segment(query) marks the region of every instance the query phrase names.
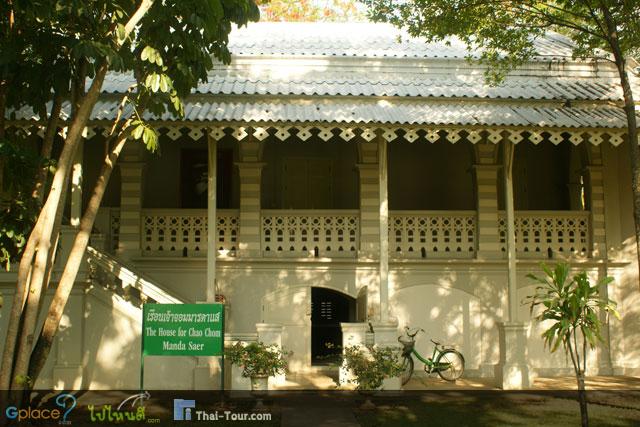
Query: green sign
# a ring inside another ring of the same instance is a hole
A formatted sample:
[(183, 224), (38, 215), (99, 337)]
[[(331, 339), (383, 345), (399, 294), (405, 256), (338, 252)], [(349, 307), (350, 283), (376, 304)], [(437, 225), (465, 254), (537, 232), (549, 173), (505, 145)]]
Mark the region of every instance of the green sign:
[(224, 310), (223, 304), (144, 304), (143, 311), (143, 340), (142, 345), (143, 355), (188, 356), (222, 356), (224, 340), (223, 326)]

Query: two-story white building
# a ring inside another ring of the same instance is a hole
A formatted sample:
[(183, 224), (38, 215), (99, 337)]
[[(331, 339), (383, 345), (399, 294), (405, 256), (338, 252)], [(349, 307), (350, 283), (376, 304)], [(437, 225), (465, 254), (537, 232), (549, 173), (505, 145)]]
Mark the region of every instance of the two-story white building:
[[(604, 345), (589, 355), (590, 374), (640, 374), (640, 293), (635, 247), (627, 140), (616, 69), (609, 63), (571, 59), (571, 45), (556, 33), (536, 42), (539, 55), (493, 88), (484, 82), (484, 67), (465, 59), (468, 53), (460, 42), (427, 44), (380, 24), (259, 23), (231, 33), (232, 65), (217, 67), (187, 102), (184, 119), (153, 118), (161, 132), (159, 153), (148, 153), (139, 143), (129, 142), (106, 193), (87, 262), (69, 303), (56, 346), (38, 385), (65, 388), (137, 388), (140, 354), (141, 300), (167, 302), (225, 301), (228, 339), (280, 341), (291, 353), (291, 373), (318, 371), (333, 351), (325, 343), (342, 344), (343, 332), (364, 334), (376, 342), (392, 342), (405, 325), (424, 328), (428, 335), (417, 342), (419, 351), (430, 354), (429, 336), (454, 345), (466, 356), (466, 376), (521, 375), (520, 386), (526, 386), (530, 375), (571, 374), (570, 363), (561, 352), (549, 356), (540, 337), (541, 326), (530, 322), (529, 308), (521, 302), (535, 288), (525, 274), (540, 271), (539, 263), (568, 260), (575, 269), (585, 269), (595, 279), (610, 275), (616, 279), (605, 292), (618, 303), (623, 320), (609, 322)], [(112, 74), (104, 84), (104, 94), (96, 106), (76, 171), (70, 218), (77, 217), (98, 172), (104, 148), (100, 142), (132, 77)], [(155, 357), (146, 360), (145, 385), (150, 388), (217, 388), (218, 360)], [(0, 284), (6, 302), (13, 291), (15, 273), (1, 273)], [(35, 133), (39, 131), (26, 112), (19, 112), (15, 125)], [(504, 356), (500, 341), (517, 355)]]

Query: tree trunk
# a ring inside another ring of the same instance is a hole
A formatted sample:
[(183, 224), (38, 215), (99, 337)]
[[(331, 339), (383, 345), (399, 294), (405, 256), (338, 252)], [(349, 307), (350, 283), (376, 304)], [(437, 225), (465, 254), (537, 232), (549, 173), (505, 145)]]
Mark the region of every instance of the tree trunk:
[(6, 99), (8, 81), (3, 79), (0, 83), (0, 139), (4, 139), (5, 135), (5, 121)]
[[(50, 159), (57, 128), (63, 100), (61, 96), (55, 96), (54, 99), (52, 109), (47, 124), (41, 150), (41, 157), (46, 160)], [(47, 165), (39, 170), (34, 189), (33, 195), (41, 202), (42, 202), (44, 196), (49, 167)]]
[[(39, 216), (39, 222), (42, 218), (42, 227), (39, 231), (35, 260), (31, 275), (30, 292), (35, 294), (41, 292), (49, 258), (48, 254), (57, 211), (64, 190), (68, 181), (72, 163), (81, 135), (99, 95), (109, 65), (105, 62), (99, 68), (88, 92), (81, 100), (80, 105), (69, 129), (62, 152), (59, 157), (58, 166), (47, 200)], [(33, 333), (37, 318), (37, 306), (30, 310), (28, 305), (25, 309), (23, 336), (15, 354), (15, 364), (11, 378), (12, 388), (23, 389), (25, 384), (20, 384), (16, 379), (26, 378), (33, 340)], [(33, 301), (39, 300), (39, 295), (33, 295)]]
[(7, 332), (4, 345), (2, 360), (0, 367), (0, 390), (8, 390), (11, 383), (11, 374), (13, 370), (14, 353), (16, 349), (16, 345), (20, 329), (21, 319), (26, 299), (26, 290), (27, 284), (30, 280), (30, 273), (32, 261), (35, 254), (35, 250), (37, 243), (37, 235), (39, 237), (42, 220), (39, 218), (33, 228), (26, 245), (18, 269), (18, 278), (10, 313), (7, 328)]
[(584, 371), (580, 371), (577, 376), (578, 390), (578, 398), (580, 407), (581, 419), (581, 427), (588, 427), (589, 422), (588, 419), (588, 413), (586, 396)]
[(640, 150), (638, 146), (638, 142), (637, 123), (635, 113), (635, 104), (625, 65), (624, 63), (619, 66), (619, 72), (624, 94), (624, 109), (627, 121), (628, 135), (629, 154), (631, 166), (633, 203), (633, 211), (635, 228), (636, 246), (639, 274), (640, 278)]
[(634, 99), (626, 67), (626, 58), (620, 46), (616, 24), (614, 21), (608, 7), (601, 7), (608, 33), (608, 41), (611, 47), (613, 53), (623, 92), (624, 102), (624, 110), (627, 122), (627, 131), (632, 180), (633, 213), (634, 219), (637, 257), (639, 277), (640, 277), (640, 150), (638, 146), (638, 141), (637, 122), (635, 114), (635, 106)]
[[(11, 380), (11, 389), (19, 389), (23, 387), (27, 389), (32, 389), (34, 378), (25, 377), (28, 364), (28, 355), (33, 347), (34, 338), (36, 330), (38, 314), (42, 305), (42, 297), (46, 290), (53, 265), (56, 246), (58, 242), (65, 202), (69, 184), (69, 179), (67, 178), (61, 191), (61, 196), (56, 211), (50, 239), (47, 242), (47, 252), (37, 252), (35, 265), (39, 262), (44, 262), (42, 273), (42, 280), (38, 283), (33, 281), (39, 277), (34, 275), (35, 267), (32, 271), (29, 287), (22, 313), (22, 322), (19, 332), (18, 346), (16, 348), (16, 355), (14, 368), (14, 374)], [(23, 369), (24, 357), (24, 352), (29, 352), (26, 356), (27, 360)], [(53, 244), (53, 248), (49, 247)]]
[[(25, 347), (15, 349), (19, 327), (27, 281), (32, 262), (37, 253), (41, 248), (45, 253), (48, 248), (53, 228), (55, 212), (61, 196), (61, 190), (70, 170), (70, 165), (72, 161), (82, 132), (89, 118), (94, 105), (98, 98), (109, 64), (105, 62), (99, 66), (88, 93), (83, 98), (70, 126), (58, 163), (58, 169), (55, 173), (49, 194), (31, 234), (21, 260), (17, 286), (11, 314), (7, 328), (7, 335), (0, 374), (0, 389), (7, 389), (13, 377), (27, 374), (30, 349)], [(154, 0), (143, 0), (125, 26), (124, 39), (117, 41), (116, 45), (119, 49), (154, 3)], [(32, 286), (37, 284), (36, 289), (40, 288), (45, 275), (45, 269), (47, 256), (38, 254), (35, 267), (31, 272), (31, 280)], [(31, 317), (28, 322), (36, 322)], [(10, 347), (6, 344), (10, 342), (14, 342)], [(15, 359), (16, 367), (12, 368)], [(36, 280), (32, 276), (37, 273)]]
[(125, 129), (104, 162), (102, 168), (86, 210), (81, 220), (78, 233), (75, 239), (67, 262), (49, 309), (48, 314), (32, 354), (29, 366), (29, 377), (36, 379), (46, 361), (58, 329), (59, 323), (71, 291), (75, 282), (80, 265), (87, 247), (95, 219), (114, 166), (127, 139), (127, 130)]

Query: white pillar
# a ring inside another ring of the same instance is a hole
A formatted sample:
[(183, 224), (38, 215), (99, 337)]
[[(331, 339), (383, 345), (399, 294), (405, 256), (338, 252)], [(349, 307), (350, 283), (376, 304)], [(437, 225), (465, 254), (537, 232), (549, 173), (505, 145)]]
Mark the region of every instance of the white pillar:
[(141, 255), (141, 236), (142, 214), (144, 156), (142, 144), (127, 144), (123, 149), (119, 163), (121, 178), (120, 225), (119, 232), (118, 255), (126, 259)]
[[(266, 345), (275, 345), (282, 351), (282, 340), (283, 326), (279, 324), (257, 323), (256, 328), (258, 336), (258, 341), (263, 343)], [(269, 383), (270, 387), (273, 385), (284, 385), (286, 382), (286, 377), (284, 373), (269, 378)]]
[[(83, 154), (84, 139), (81, 139), (77, 148), (73, 162), (71, 180), (71, 199), (70, 220), (70, 224), (74, 227), (78, 227), (82, 216), (82, 196), (83, 174), (82, 166)], [(86, 135), (86, 129), (84, 134), (82, 135)]]
[(386, 323), (389, 321), (389, 306), (388, 281), (389, 271), (389, 248), (388, 231), (389, 217), (388, 194), (388, 176), (387, 141), (378, 135), (379, 180), (379, 213), (380, 217), (379, 224), (380, 248), (379, 261), (379, 274), (380, 278), (379, 282), (380, 308), (380, 323)]
[(476, 190), (477, 223), (476, 230), (476, 258), (485, 260), (490, 259), (502, 259), (503, 255), (500, 249), (498, 207), (498, 172), (500, 167), (496, 159), (498, 147), (489, 142), (476, 144), (475, 148), (476, 154), (476, 162), (474, 166)]
[(514, 193), (513, 192), (513, 178), (512, 174), (515, 146), (508, 141), (505, 141), (503, 147), (504, 185), (505, 203), (506, 219), (508, 274), (508, 287), (507, 291), (508, 301), (508, 320), (511, 322), (517, 322), (517, 312), (518, 308), (517, 301), (516, 272), (516, 253), (515, 230)]
[[(208, 192), (207, 205), (208, 209), (207, 246), (207, 257), (206, 294), (206, 302), (211, 303), (215, 302), (216, 292), (216, 258), (217, 252), (216, 239), (217, 235), (216, 230), (217, 221), (216, 210), (216, 202), (217, 184), (216, 180), (217, 168), (217, 141), (207, 134), (208, 148)], [(214, 366), (217, 358), (213, 357), (198, 357), (197, 367), (194, 372), (194, 388), (199, 389), (210, 389), (215, 387), (213, 377)], [(217, 370), (221, 375), (221, 369)]]
[(499, 387), (508, 390), (522, 389), (531, 387), (533, 380), (532, 372), (528, 365), (527, 342), (527, 335), (528, 325), (523, 322), (518, 322), (518, 312), (516, 270), (515, 220), (512, 170), (515, 146), (506, 139), (503, 145), (504, 184), (506, 219), (508, 272), (507, 277), (507, 288), (508, 310), (507, 322), (499, 323), (498, 327), (499, 333), (499, 349), (500, 359), (495, 368), (494, 373)]
[(209, 302), (215, 302), (216, 292), (216, 260), (217, 250), (216, 241), (217, 235), (216, 230), (217, 226), (216, 203), (216, 197), (217, 183), (216, 179), (217, 169), (217, 141), (208, 134), (208, 222), (207, 245), (207, 269), (206, 300)]
[[(368, 327), (367, 323), (341, 323), (342, 334), (342, 343), (343, 349), (352, 346), (364, 346), (366, 343), (366, 334)], [(339, 384), (342, 386), (350, 384), (349, 381), (353, 379), (351, 372), (342, 365), (339, 371)]]
[[(389, 323), (385, 324), (373, 324), (375, 346), (382, 348), (390, 348), (396, 351), (400, 354), (402, 347), (398, 341), (398, 327), (397, 323)], [(385, 390), (400, 390), (402, 386), (400, 377), (384, 378), (382, 388)]]

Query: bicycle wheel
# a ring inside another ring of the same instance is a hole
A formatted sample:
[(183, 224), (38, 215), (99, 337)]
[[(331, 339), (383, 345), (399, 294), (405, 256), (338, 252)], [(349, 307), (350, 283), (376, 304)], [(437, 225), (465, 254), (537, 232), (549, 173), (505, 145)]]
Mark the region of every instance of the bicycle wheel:
[(401, 377), (402, 385), (405, 385), (410, 379), (412, 375), (414, 368), (414, 362), (411, 356), (404, 356), (402, 363), (402, 368)]
[(464, 366), (465, 362), (462, 354), (457, 351), (452, 349), (449, 349), (442, 352), (439, 356), (436, 362), (436, 366), (440, 367), (445, 366), (437, 371), (439, 375), (444, 380), (453, 382), (461, 377), (464, 371)]

